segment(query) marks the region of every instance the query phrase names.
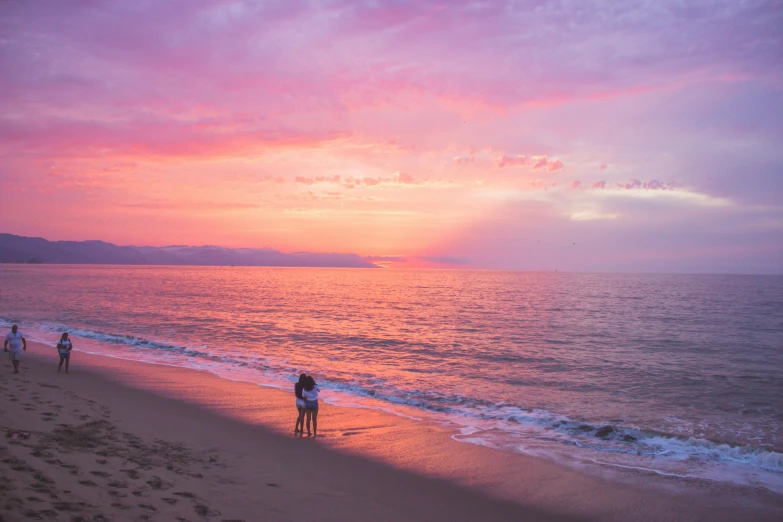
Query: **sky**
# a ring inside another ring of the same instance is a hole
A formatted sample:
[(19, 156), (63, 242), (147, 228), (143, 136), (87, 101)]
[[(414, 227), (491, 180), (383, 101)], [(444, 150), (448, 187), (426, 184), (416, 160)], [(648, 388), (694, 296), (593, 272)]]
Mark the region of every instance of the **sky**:
[(470, 267), (494, 269), (607, 271), (783, 273), (783, 1), (740, 0), (364, 1), (81, 0), (69, 1), (0, 1), (0, 231), (57, 240), (98, 239), (124, 245), (210, 244), (231, 247), (269, 247), (281, 250), (357, 253), (385, 266)]

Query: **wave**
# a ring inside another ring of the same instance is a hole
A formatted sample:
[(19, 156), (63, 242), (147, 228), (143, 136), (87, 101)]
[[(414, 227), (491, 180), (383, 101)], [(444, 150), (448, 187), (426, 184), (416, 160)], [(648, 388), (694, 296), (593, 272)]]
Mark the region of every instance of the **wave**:
[[(501, 449), (505, 448), (539, 455), (546, 454), (545, 448), (568, 452), (581, 451), (585, 453), (585, 460), (599, 464), (631, 469), (648, 470), (667, 476), (693, 476), (670, 471), (674, 465), (685, 463), (702, 466), (708, 464), (736, 465), (781, 475), (778, 485), (783, 489), (783, 453), (755, 446), (691, 437), (612, 422), (589, 422), (546, 410), (496, 403), (478, 398), (429, 391), (402, 389), (385, 380), (367, 374), (362, 382), (321, 379), (320, 385), (339, 394), (334, 401), (344, 406), (369, 407), (367, 402), (355, 402), (351, 397), (373, 400), (372, 407), (415, 419), (420, 418), (393, 409), (397, 405), (433, 414), (427, 418), (450, 423), (459, 427), (460, 433), (453, 438), (458, 441)], [(19, 324), (47, 334), (69, 331), (72, 335), (106, 345), (117, 345), (130, 348), (133, 354), (111, 354), (118, 357), (143, 360), (147, 362), (170, 363), (174, 359), (178, 365), (213, 372), (222, 377), (234, 378), (242, 372), (240, 379), (287, 390), (299, 369), (285, 363), (245, 354), (215, 355), (206, 347), (190, 346), (118, 333), (108, 333), (54, 323)], [(11, 321), (0, 317), (0, 324), (10, 325)]]

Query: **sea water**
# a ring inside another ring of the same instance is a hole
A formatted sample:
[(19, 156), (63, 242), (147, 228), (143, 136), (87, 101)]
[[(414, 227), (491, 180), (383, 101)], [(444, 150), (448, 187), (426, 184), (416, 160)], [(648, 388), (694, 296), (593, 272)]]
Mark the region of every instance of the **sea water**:
[(644, 473), (759, 486), (781, 493), (783, 484), (783, 276), (593, 274), (443, 270), (235, 268), (218, 267), (18, 266), (0, 266), (0, 328), (17, 322), (28, 338), (54, 344), (62, 331), (70, 331), (76, 349), (142, 361), (208, 370), (224, 377), (288, 389), (301, 371), (314, 374), (326, 400), (350, 406), (382, 408), (402, 415), (450, 424), (458, 441), (537, 456), (586, 469), (640, 470)]

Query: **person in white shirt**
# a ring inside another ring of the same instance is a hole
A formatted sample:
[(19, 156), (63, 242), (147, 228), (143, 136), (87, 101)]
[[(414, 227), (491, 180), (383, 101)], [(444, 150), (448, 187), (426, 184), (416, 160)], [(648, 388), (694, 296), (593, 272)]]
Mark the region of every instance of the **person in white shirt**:
[(311, 418), (312, 418), (313, 428), (313, 436), (317, 436), (317, 419), (319, 406), (318, 399), (320, 389), (312, 377), (313, 376), (308, 376), (302, 393), (305, 403), (305, 411), (307, 418), (306, 424), (309, 436), (311, 434), (310, 429)]
[(23, 334), (18, 330), (18, 326), (14, 323), (10, 332), (6, 335), (4, 345), (4, 351), (9, 352), (9, 360), (11, 360), (14, 368), (14, 373), (19, 373), (19, 366), (23, 349), (26, 352), (26, 341)]
[(68, 332), (62, 334), (61, 338), (57, 345), (57, 347), (60, 359), (58, 368), (58, 372), (60, 372), (64, 362), (65, 364), (66, 375), (69, 373), (69, 365), (70, 355), (72, 348), (72, 344), (68, 336)]

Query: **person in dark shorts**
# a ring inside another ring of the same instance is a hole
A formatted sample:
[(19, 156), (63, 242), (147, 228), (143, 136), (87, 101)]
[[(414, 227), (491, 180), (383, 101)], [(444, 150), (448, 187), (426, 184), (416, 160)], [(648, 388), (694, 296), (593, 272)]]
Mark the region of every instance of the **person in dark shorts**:
[(72, 348), (72, 344), (70, 340), (67, 332), (62, 334), (61, 338), (57, 345), (57, 348), (60, 360), (59, 361), (58, 372), (60, 372), (64, 362), (65, 366), (66, 373), (69, 373), (69, 364), (70, 356)]

